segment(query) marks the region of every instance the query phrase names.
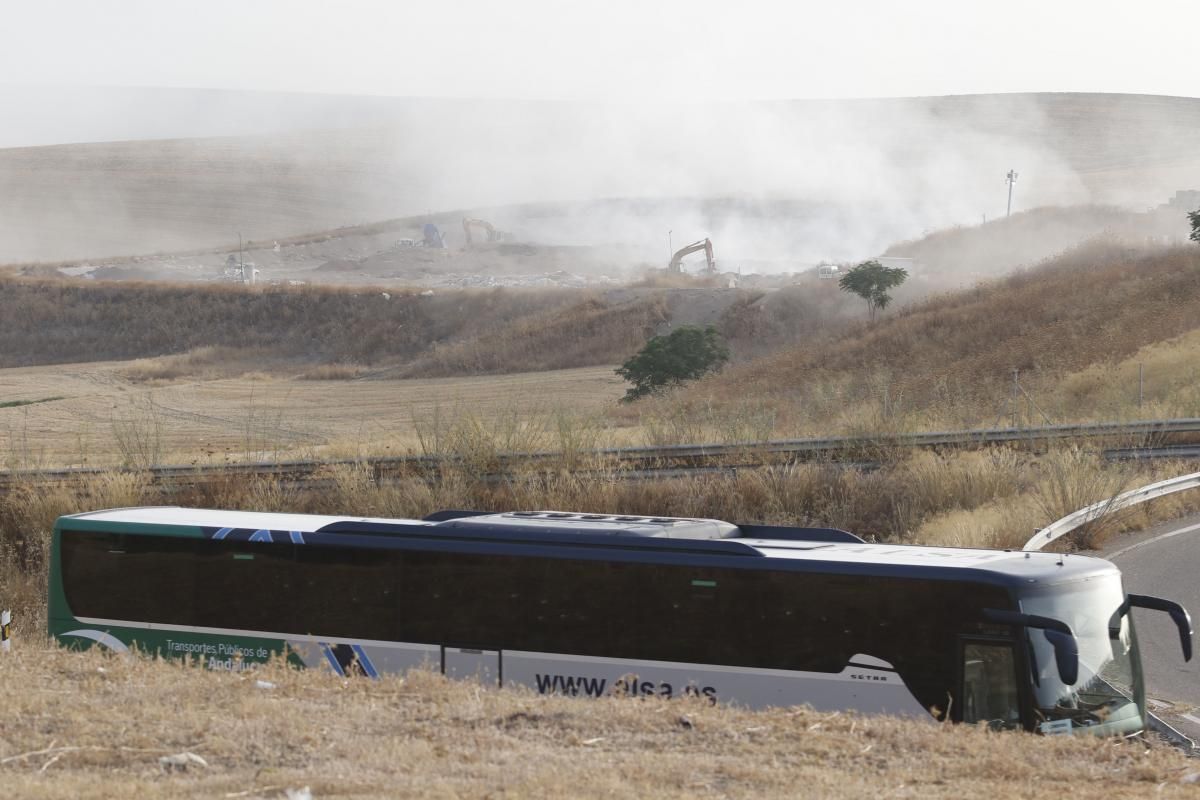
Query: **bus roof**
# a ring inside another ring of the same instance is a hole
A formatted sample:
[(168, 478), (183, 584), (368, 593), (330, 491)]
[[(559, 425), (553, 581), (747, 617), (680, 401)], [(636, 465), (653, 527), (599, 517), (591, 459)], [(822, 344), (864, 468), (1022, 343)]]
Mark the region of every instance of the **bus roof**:
[(401, 523), (407, 525), (430, 525), (426, 521), (283, 513), (150, 506), (112, 509), (70, 515), (63, 519), (79, 519), (118, 524), (143, 524), (179, 526), (255, 528), (312, 533), (331, 524), (349, 522), (378, 523)]
[(380, 540), (403, 538), (509, 541), (533, 544), (558, 545), (575, 538), (592, 546), (635, 546), (639, 541), (656, 549), (698, 553), (697, 544), (710, 543), (706, 552), (800, 562), (853, 565), (868, 572), (872, 566), (944, 573), (960, 570), (988, 573), (1008, 584), (1074, 581), (1116, 571), (1115, 565), (1101, 559), (1076, 555), (1004, 550), (868, 543), (844, 531), (816, 528), (790, 528), (748, 525), (738, 526), (715, 520), (585, 514), (552, 511), (493, 513), (454, 511), (438, 512), (425, 519), (396, 519), (165, 507), (138, 507), (89, 512), (60, 518), (59, 525), (71, 520), (87, 520), (92, 530), (96, 524), (176, 526), (280, 531), (337, 535), (368, 534)]

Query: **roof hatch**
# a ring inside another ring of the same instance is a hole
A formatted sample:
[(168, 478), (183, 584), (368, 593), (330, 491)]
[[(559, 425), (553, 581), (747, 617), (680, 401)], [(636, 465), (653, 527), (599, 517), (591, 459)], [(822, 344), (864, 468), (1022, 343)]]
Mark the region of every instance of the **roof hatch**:
[(731, 523), (716, 520), (642, 516), (593, 514), (551, 511), (521, 511), (504, 513), (475, 515), (444, 520), (436, 523), (437, 528), (470, 529), (485, 528), (532, 532), (576, 533), (580, 534), (705, 540), (736, 538), (741, 534), (739, 528)]

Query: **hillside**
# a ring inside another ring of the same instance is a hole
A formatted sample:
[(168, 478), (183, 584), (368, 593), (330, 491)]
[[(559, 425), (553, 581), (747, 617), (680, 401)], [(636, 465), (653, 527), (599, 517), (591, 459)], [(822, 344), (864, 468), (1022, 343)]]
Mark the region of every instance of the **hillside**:
[[(1097, 239), (1034, 268), (966, 291), (936, 296), (889, 314), (873, 326), (860, 324), (827, 341), (786, 349), (774, 355), (730, 370), (681, 392), (677, 402), (734, 404), (749, 396), (773, 407), (799, 429), (819, 433), (859, 426), (941, 427), (993, 425), (1003, 421), (1046, 422), (1162, 412), (1186, 416), (1199, 415), (1187, 353), (1196, 353), (1193, 334), (1199, 327), (1194, 310), (1200, 302), (1200, 248), (1133, 245)], [(1135, 361), (1146, 361), (1147, 408), (1137, 409), (1137, 371)], [(1018, 370), (1020, 389), (1013, 388), (1013, 370)]]
[(1141, 244), (1151, 241), (1179, 244), (1186, 243), (1190, 229), (1183, 210), (1163, 206), (1143, 213), (1110, 206), (1044, 207), (990, 220), (980, 225), (955, 227), (933, 232), (919, 239), (893, 244), (883, 255), (915, 259), (914, 277), (920, 280), (940, 282), (943, 286), (969, 286), (979, 281), (1007, 274), (1019, 268), (1034, 266), (1045, 260), (1062, 254), (1089, 239), (1102, 237), (1111, 242)]
[[(318, 363), (393, 369), (405, 375), (437, 376), (506, 373), (615, 363), (629, 356), (663, 325), (675, 323), (714, 324), (731, 305), (753, 303), (761, 294), (731, 290), (646, 289), (597, 292), (551, 289), (456, 290), (433, 293), (398, 290), (219, 286), (191, 287), (170, 284), (0, 280), (0, 368), (53, 364), (173, 357), (215, 347), (238, 368), (298, 370)], [(164, 361), (162, 377), (199, 377), (206, 358)], [(189, 374), (188, 364), (194, 362), (198, 374)], [(155, 370), (142, 366), (140, 370), (153, 377)]]
[(201, 347), (223, 347), (258, 355), (263, 370), (282, 360), (300, 363), (343, 362), (367, 364), (408, 359), (447, 339), (491, 332), (527, 315), (566, 308), (586, 298), (566, 290), (525, 290), (463, 291), (424, 295), (414, 291), (400, 291), (275, 288), (262, 291), (240, 286), (185, 287), (176, 285), (9, 280), (0, 285), (0, 367), (142, 358), (182, 353)]
[[(0, 368), (178, 356), (205, 348), (219, 348), (240, 369), (293, 370), (321, 363), (384, 369), (388, 377), (431, 377), (509, 373), (619, 363), (637, 351), (649, 337), (680, 324), (719, 326), (743, 359), (806, 337), (824, 336), (853, 317), (857, 305), (828, 281), (808, 281), (770, 291), (716, 287), (683, 278), (675, 288), (629, 287), (603, 289), (519, 288), (426, 290), (362, 287), (200, 285), (123, 281), (0, 278)], [(188, 377), (187, 362), (176, 358), (162, 376)]]
[[(522, 203), (577, 204), (552, 215), (531, 213), (505, 222), (531, 241), (559, 244), (620, 244), (635, 247), (642, 258), (663, 259), (667, 229), (687, 241), (716, 233), (727, 244), (719, 257), (730, 262), (778, 259), (806, 262), (867, 256), (895, 240), (1003, 212), (1003, 172), (1018, 168), (1017, 207), (1088, 202), (1127, 204), (1143, 208), (1200, 183), (1200, 159), (1194, 153), (1194, 132), (1200, 125), (1200, 100), (1133, 95), (1045, 94), (750, 104), (706, 112), (706, 124), (681, 141), (678, 135), (679, 109), (499, 101), (372, 99), (358, 112), (346, 98), (320, 98), (258, 97), (240, 103), (199, 93), (192, 104), (206, 119), (195, 131), (262, 131), (253, 135), (49, 145), (0, 149), (0, 262), (76, 259), (235, 245), (238, 235), (265, 242), (307, 232), (456, 208), (492, 209)], [(733, 197), (766, 207), (776, 226), (758, 224), (755, 211), (713, 218), (703, 206), (609, 213), (577, 207), (595, 197)], [(189, 106), (188, 99), (161, 92), (148, 95), (138, 114), (151, 120)], [(752, 154), (729, 168), (730, 154), (744, 152), (746, 130), (759, 131)], [(245, 125), (212, 121), (249, 106), (258, 108)], [(291, 127), (284, 131), (266, 124), (271, 106)], [(151, 135), (180, 128), (157, 123), (146, 125)]]

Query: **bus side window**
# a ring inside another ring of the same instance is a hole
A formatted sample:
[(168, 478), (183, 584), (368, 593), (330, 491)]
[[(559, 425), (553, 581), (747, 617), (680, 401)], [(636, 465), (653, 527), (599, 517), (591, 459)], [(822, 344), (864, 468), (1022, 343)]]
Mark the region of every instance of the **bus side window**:
[(71, 613), (76, 616), (93, 617), (117, 621), (144, 621), (171, 624), (193, 625), (193, 601), (194, 569), (190, 559), (193, 540), (101, 532), (65, 531), (61, 540), (61, 560), (64, 590)]
[(1013, 649), (1010, 643), (974, 641), (964, 641), (962, 651), (963, 686), (962, 699), (963, 704), (962, 721), (969, 724), (983, 722), (996, 729), (1015, 728), (1020, 726), (1020, 714)]

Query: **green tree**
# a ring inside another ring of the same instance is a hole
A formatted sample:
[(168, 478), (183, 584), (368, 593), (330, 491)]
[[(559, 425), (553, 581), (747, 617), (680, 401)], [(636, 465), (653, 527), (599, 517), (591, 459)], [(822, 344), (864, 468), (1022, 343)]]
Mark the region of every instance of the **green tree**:
[(847, 271), (839, 280), (839, 286), (842, 290), (858, 295), (867, 302), (870, 320), (874, 321), (878, 311), (885, 309), (892, 299), (889, 292), (903, 283), (909, 275), (905, 269), (897, 267), (886, 267), (876, 260), (868, 260)]
[(615, 371), (621, 377), (634, 385), (625, 394), (623, 401), (628, 402), (698, 378), (721, 367), (729, 358), (729, 350), (715, 327), (680, 326), (667, 335), (654, 337), (636, 354)]
[(1192, 229), (1190, 236), (1191, 241), (1200, 242), (1200, 208), (1196, 211), (1187, 213), (1191, 223)]

